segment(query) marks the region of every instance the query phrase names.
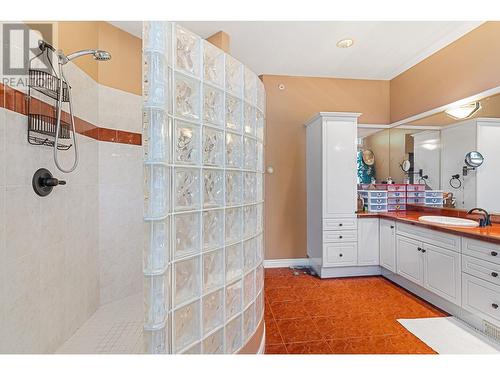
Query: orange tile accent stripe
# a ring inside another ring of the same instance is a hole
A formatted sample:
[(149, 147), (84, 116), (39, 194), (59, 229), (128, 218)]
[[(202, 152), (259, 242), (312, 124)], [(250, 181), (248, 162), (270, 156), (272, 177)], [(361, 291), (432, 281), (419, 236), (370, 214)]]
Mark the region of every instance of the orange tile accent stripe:
[[(76, 132), (99, 141), (111, 142), (142, 146), (142, 134), (121, 130), (111, 129), (99, 127), (80, 118), (75, 116), (75, 124)], [(27, 95), (22, 92), (0, 83), (0, 108), (5, 108), (20, 114), (27, 115)], [(55, 108), (48, 104), (35, 98), (31, 98), (31, 107), (34, 113), (40, 113), (46, 115), (53, 116)], [(70, 122), (70, 117), (68, 113), (63, 111), (62, 116), (62, 121)]]

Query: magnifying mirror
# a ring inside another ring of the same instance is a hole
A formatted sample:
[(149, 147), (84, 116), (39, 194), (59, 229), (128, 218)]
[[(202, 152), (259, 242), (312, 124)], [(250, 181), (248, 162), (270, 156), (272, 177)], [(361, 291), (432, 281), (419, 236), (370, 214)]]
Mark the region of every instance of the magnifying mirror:
[(481, 153), (480, 153), (476, 151), (472, 151), (468, 153), (467, 153), (465, 157), (465, 161), (466, 165), (472, 168), (476, 168), (482, 165), (484, 161), (484, 158)]
[(374, 153), (370, 150), (364, 150), (362, 153), (362, 157), (363, 161), (366, 165), (371, 166), (374, 164), (374, 158), (375, 160)]
[(400, 165), (401, 169), (405, 172), (408, 172), (410, 170), (411, 166), (411, 164), (409, 160), (403, 160), (403, 161)]

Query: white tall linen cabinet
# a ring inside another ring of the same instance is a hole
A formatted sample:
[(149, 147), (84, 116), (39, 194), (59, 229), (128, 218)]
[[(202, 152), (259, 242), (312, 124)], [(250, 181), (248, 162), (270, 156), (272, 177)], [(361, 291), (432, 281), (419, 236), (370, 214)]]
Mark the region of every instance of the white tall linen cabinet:
[(306, 146), (307, 190), (307, 253), (312, 267), (320, 277), (366, 275), (379, 273), (378, 238), (378, 219), (364, 219), (359, 221), (363, 227), (358, 228), (358, 221), (356, 213), (357, 203), (357, 173), (356, 156), (357, 120), (361, 113), (327, 112), (320, 112), (305, 124), (307, 137)]

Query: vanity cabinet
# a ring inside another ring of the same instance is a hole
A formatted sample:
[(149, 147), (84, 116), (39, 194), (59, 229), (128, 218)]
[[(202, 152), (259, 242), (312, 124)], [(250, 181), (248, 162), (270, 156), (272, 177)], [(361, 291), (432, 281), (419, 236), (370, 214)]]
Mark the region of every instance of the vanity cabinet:
[(380, 254), (379, 258), (380, 266), (384, 267), (384, 268), (393, 272), (396, 272), (396, 226), (395, 221), (391, 220), (384, 219), (380, 219), (379, 232), (379, 250)]
[(460, 305), (461, 299), (461, 273), (460, 252), (444, 248), (427, 242), (421, 241), (398, 234), (396, 238), (396, 250), (397, 268), (396, 273), (418, 285), (423, 287), (445, 299), (455, 304)]
[(379, 265), (379, 218), (363, 218), (358, 221), (358, 235), (357, 239), (358, 245), (358, 250), (357, 265)]

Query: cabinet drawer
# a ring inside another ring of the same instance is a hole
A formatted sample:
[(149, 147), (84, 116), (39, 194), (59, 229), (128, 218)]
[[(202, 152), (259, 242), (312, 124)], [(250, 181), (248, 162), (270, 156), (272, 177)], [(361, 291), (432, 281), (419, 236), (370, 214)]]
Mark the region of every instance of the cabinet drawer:
[(325, 243), (323, 247), (323, 252), (324, 262), (323, 262), (325, 266), (352, 266), (357, 264), (357, 242), (352, 242), (350, 243)]
[(462, 255), (462, 271), (482, 279), (493, 283), (500, 286), (500, 265), (465, 255)]
[(323, 234), (323, 241), (326, 242), (350, 242), (357, 241), (357, 232), (358, 231), (354, 230), (345, 231), (347, 230), (343, 230), (339, 231), (324, 231)]
[(463, 246), (462, 254), (468, 255), (491, 262), (498, 264), (500, 264), (500, 245), (488, 243), (488, 242), (463, 237), (462, 239), (463, 243), (462, 248)]
[(462, 307), (467, 310), (475, 313), (479, 315), (484, 319), (490, 321), (495, 324), (500, 324), (500, 286), (494, 284), (464, 273), (462, 275), (462, 286), (463, 292)]
[(461, 237), (445, 233), (435, 230), (424, 228), (417, 225), (413, 225), (404, 223), (397, 223), (397, 234), (422, 241), (430, 244), (448, 249), (459, 252), (461, 245)]
[(350, 230), (357, 229), (357, 218), (336, 218), (334, 219), (324, 219), (323, 222), (323, 230), (327, 231), (328, 230)]

